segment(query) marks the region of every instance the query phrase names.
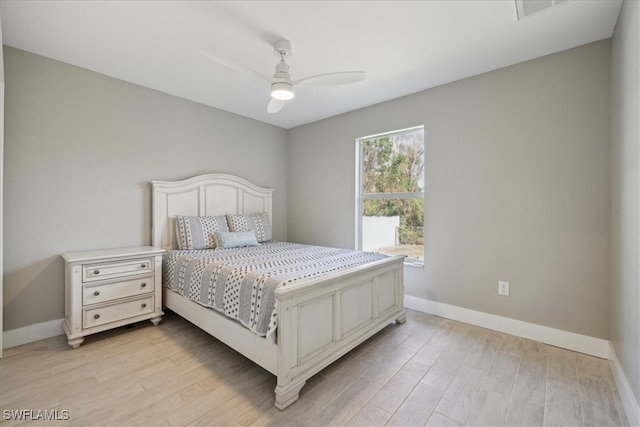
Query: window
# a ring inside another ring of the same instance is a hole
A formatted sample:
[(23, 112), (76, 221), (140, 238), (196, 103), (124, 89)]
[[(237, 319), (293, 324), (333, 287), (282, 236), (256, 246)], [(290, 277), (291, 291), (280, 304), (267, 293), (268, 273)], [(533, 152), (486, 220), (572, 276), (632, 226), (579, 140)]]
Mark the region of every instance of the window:
[(407, 262), (421, 264), (424, 260), (424, 128), (421, 126), (357, 139), (358, 168), (357, 179), (357, 244), (358, 249), (392, 255), (403, 254), (407, 256)]

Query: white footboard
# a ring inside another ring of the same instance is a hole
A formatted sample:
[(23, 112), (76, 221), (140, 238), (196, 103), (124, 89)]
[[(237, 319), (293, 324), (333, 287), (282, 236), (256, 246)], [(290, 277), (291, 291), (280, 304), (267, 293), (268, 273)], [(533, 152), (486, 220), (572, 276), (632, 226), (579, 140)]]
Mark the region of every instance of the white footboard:
[(314, 282), (280, 288), (276, 291), (278, 324), (278, 366), (276, 394), (276, 406), (282, 410), (297, 400), (300, 390), (309, 378), (393, 321), (402, 323), (406, 320), (403, 305), (403, 257), (399, 256), (379, 261), (375, 267), (368, 266), (330, 279), (323, 278), (321, 287)]

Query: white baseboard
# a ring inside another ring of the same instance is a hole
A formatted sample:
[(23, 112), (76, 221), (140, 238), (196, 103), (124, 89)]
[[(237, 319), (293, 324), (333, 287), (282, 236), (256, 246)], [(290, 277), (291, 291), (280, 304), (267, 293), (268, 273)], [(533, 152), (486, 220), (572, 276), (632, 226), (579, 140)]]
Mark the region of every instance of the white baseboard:
[(640, 426), (640, 407), (634, 395), (627, 378), (619, 362), (612, 343), (610, 341), (610, 355), (609, 362), (624, 409), (630, 426)]
[(404, 303), (406, 308), (446, 318), (529, 339), (578, 352), (595, 356), (600, 358), (609, 359), (610, 355), (610, 345), (608, 340), (601, 339), (526, 322), (464, 308), (405, 295)]
[(11, 330), (4, 331), (2, 343), (4, 348), (9, 348), (52, 337), (60, 335), (64, 333), (62, 326), (63, 319), (56, 319), (27, 326)]

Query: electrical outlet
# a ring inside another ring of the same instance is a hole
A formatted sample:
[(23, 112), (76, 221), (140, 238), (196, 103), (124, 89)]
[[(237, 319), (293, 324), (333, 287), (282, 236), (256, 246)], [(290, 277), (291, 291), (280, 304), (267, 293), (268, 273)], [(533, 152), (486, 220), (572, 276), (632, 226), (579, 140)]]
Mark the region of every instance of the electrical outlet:
[(498, 294), (501, 295), (505, 296), (509, 296), (509, 282), (503, 281), (499, 281), (498, 284)]

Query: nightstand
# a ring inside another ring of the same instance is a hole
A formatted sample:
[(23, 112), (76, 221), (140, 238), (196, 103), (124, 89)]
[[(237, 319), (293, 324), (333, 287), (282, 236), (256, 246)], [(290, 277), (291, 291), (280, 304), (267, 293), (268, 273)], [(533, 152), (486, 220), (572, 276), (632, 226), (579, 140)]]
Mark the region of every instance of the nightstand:
[(65, 318), (63, 325), (70, 347), (77, 348), (84, 341), (84, 336), (144, 320), (150, 320), (155, 326), (161, 321), (162, 312), (162, 257), (164, 250), (149, 246), (65, 253), (61, 255), (65, 261)]

